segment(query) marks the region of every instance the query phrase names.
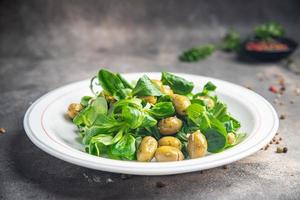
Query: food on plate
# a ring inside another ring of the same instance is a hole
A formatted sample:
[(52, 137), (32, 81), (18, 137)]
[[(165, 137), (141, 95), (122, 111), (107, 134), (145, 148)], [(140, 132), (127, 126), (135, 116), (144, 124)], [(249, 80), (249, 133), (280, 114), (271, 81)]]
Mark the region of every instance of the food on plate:
[(141, 77), (134, 83), (129, 82), (120, 74), (101, 69), (97, 75), (92, 78), (90, 87), (93, 95), (89, 96), (83, 96), (80, 103), (71, 103), (67, 111), (68, 115), (77, 127), (84, 146), (87, 153), (97, 156), (120, 160), (136, 160), (142, 162), (158, 161), (156, 162), (177, 161), (202, 157), (209, 153), (217, 153), (232, 147), (242, 141), (246, 134), (238, 132), (241, 123), (236, 119), (227, 111), (227, 106), (215, 94), (216, 86), (210, 82), (206, 83), (201, 91), (193, 91), (194, 87), (194, 83), (171, 73), (166, 72), (162, 72), (161, 80), (151, 79), (145, 75)]

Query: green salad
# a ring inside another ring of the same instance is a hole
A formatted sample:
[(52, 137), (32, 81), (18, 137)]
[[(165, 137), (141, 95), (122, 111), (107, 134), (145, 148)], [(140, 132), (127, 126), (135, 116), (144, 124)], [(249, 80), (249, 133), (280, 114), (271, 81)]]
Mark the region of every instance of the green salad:
[(145, 75), (141, 76), (135, 83), (128, 82), (121, 74), (111, 72), (105, 69), (101, 69), (96, 76), (92, 78), (90, 87), (94, 95), (90, 96), (83, 96), (80, 103), (73, 103), (68, 106), (68, 115), (78, 128), (81, 139), (87, 153), (98, 156), (121, 160), (135, 160), (143, 162), (155, 161), (159, 162), (170, 161), (179, 161), (185, 159), (191, 159), (203, 157), (208, 153), (218, 153), (239, 143), (244, 138), (246, 134), (237, 132), (241, 126), (240, 122), (236, 119), (228, 112), (227, 107), (214, 93), (216, 86), (211, 82), (206, 83), (201, 92), (193, 93), (194, 83), (183, 78), (168, 72), (161, 72), (161, 80), (154, 80)]

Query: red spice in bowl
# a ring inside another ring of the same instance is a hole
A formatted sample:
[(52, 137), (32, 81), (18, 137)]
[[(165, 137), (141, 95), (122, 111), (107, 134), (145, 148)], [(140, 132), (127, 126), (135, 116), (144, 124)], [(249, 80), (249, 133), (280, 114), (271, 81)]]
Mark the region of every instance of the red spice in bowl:
[(251, 41), (246, 44), (246, 50), (251, 51), (255, 51), (262, 52), (266, 51), (270, 52), (279, 51), (288, 51), (289, 49), (288, 45), (286, 44), (275, 41)]

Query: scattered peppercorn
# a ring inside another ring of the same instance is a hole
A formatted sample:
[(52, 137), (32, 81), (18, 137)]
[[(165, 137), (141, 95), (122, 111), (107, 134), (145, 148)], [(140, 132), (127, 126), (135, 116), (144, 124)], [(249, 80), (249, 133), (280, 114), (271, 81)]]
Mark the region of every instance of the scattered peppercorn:
[(281, 147), (277, 147), (276, 152), (277, 153), (283, 153), (283, 148)]
[(283, 139), (280, 137), (279, 140), (280, 141)]
[(225, 165), (224, 164), (223, 169), (228, 169), (228, 167), (229, 166)]
[(280, 116), (280, 120), (284, 120), (286, 117), (286, 115), (282, 114)]
[(278, 93), (278, 89), (274, 86), (270, 86), (269, 89), (270, 92), (274, 93)]
[(270, 140), (269, 144), (273, 144), (272, 140), (271, 142)]
[(4, 134), (6, 131), (4, 128), (0, 128), (0, 134)]
[(279, 141), (277, 141), (276, 144), (279, 144)]
[(158, 182), (156, 182), (156, 187), (158, 188), (162, 188), (166, 186), (167, 185), (160, 181)]
[(278, 131), (276, 134), (277, 135), (279, 135)]
[(287, 153), (288, 149), (289, 148), (285, 147), (283, 149), (283, 153)]

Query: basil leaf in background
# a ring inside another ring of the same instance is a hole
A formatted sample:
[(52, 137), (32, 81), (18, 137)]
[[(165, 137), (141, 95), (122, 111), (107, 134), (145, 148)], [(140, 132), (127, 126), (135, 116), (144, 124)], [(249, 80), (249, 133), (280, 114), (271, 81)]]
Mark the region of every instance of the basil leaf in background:
[(221, 46), (222, 49), (226, 51), (236, 51), (240, 50), (242, 42), (241, 43), (241, 38), (239, 33), (235, 31), (232, 30), (228, 32), (223, 39), (223, 41), (220, 46)]
[(107, 70), (103, 69), (101, 69), (98, 74), (98, 77), (99, 83), (105, 91), (106, 91), (112, 95), (117, 99), (124, 99), (127, 95), (126, 88), (123, 83), (118, 76), (111, 72)]
[(275, 22), (269, 22), (255, 27), (255, 36), (261, 39), (266, 40), (272, 39), (274, 37), (279, 37), (284, 36), (285, 32), (284, 29), (279, 23)]
[(167, 72), (162, 72), (162, 75), (161, 80), (163, 84), (167, 85), (172, 89), (174, 93), (178, 94), (182, 94), (183, 95), (191, 93), (192, 89), (193, 91), (194, 86), (193, 82), (188, 81), (183, 78), (172, 74)]
[(216, 49), (214, 45), (210, 44), (205, 45), (201, 46), (200, 46), (189, 49), (183, 52), (179, 57), (180, 60), (186, 62), (194, 62), (205, 59), (211, 55), (213, 54)]
[(133, 89), (132, 85), (119, 73), (116, 74), (117, 76), (122, 82), (125, 87), (126, 88)]
[(90, 96), (83, 96), (81, 99), (80, 104), (84, 107), (88, 106), (89, 105), (89, 101), (93, 98)]
[(148, 76), (144, 75), (138, 81), (135, 87), (132, 91), (132, 95), (135, 96), (161, 96), (162, 94), (159, 89), (155, 86), (149, 78)]
[(170, 102), (161, 102), (157, 103), (148, 111), (152, 117), (159, 119), (161, 119), (167, 117), (173, 116), (175, 113), (175, 109), (172, 103)]
[(227, 142), (227, 139), (225, 135), (224, 135), (218, 130), (214, 128), (209, 128), (202, 132), (205, 136), (208, 144), (208, 152), (215, 153), (222, 151), (225, 147)]
[(114, 157), (115, 156), (119, 157), (123, 159), (131, 160), (135, 159), (135, 154), (136, 148), (135, 143), (135, 139), (132, 135), (128, 134), (127, 134), (123, 136), (120, 141), (113, 145), (112, 144), (111, 153)]

